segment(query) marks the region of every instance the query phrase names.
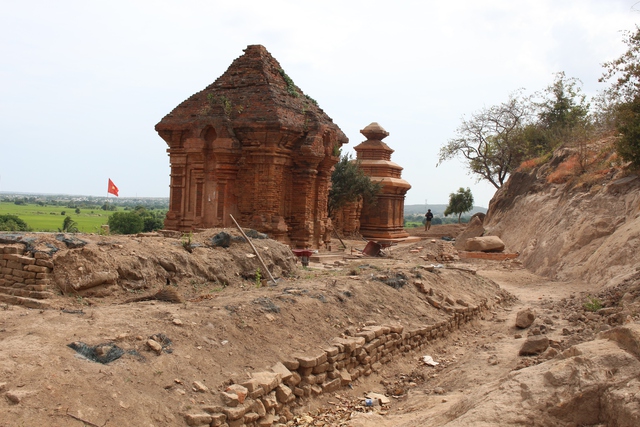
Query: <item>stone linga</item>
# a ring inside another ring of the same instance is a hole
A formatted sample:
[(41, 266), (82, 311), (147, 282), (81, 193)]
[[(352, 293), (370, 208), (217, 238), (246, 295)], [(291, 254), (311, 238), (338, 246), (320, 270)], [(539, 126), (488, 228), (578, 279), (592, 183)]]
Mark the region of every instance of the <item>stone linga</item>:
[(339, 161), (340, 147), (349, 141), (340, 129), (315, 101), (300, 90), (266, 49), (260, 45), (250, 45), (214, 83), (184, 101), (158, 123), (155, 129), (167, 143), (171, 169), (170, 204), (165, 223), (165, 229), (184, 231), (206, 228), (234, 226), (230, 214), (244, 227), (250, 227), (295, 247), (322, 247), (330, 238), (330, 223), (327, 212), (328, 195), (332, 167)]

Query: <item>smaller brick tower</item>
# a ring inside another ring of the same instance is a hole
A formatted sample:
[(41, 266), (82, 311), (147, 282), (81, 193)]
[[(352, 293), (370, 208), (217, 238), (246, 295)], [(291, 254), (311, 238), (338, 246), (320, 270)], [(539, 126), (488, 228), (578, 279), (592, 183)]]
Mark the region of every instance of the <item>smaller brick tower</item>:
[(374, 122), (359, 131), (368, 139), (354, 148), (357, 154), (357, 158), (364, 173), (369, 176), (371, 180), (382, 185), (381, 191), (378, 195), (376, 205), (364, 205), (360, 218), (360, 233), (363, 237), (371, 239), (398, 239), (410, 236), (404, 229), (404, 201), (406, 192), (411, 188), (410, 184), (400, 177), (403, 168), (390, 160), (393, 150), (381, 140), (390, 135), (378, 123)]

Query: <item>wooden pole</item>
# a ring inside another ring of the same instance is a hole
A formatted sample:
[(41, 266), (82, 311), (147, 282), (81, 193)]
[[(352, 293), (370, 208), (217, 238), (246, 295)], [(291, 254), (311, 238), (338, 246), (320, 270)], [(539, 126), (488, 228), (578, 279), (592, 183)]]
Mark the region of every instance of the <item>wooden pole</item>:
[(342, 245), (345, 249), (345, 251), (347, 247), (346, 246), (335, 229), (334, 227), (333, 231), (335, 235), (339, 240)]
[(230, 216), (234, 223), (245, 239), (251, 246), (254, 252), (257, 256), (260, 262), (265, 270), (268, 274), (271, 280), (274, 284), (277, 284), (275, 280), (268, 269), (262, 258), (253, 244), (246, 234), (244, 232), (237, 222), (234, 217), (230, 214)]

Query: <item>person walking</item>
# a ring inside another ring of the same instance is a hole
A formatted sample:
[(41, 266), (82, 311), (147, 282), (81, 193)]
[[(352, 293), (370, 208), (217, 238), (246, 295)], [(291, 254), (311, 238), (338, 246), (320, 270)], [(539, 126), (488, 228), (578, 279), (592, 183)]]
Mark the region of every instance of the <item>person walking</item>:
[(425, 231), (427, 231), (429, 230), (431, 226), (431, 222), (433, 218), (433, 215), (430, 209), (428, 209), (426, 214), (425, 215)]

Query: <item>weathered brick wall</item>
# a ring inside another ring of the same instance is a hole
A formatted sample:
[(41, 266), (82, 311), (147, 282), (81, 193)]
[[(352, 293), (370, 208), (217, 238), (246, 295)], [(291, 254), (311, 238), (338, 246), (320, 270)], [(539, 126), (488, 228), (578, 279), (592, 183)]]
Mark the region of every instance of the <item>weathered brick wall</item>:
[(44, 308), (49, 306), (43, 300), (51, 297), (50, 286), (50, 275), (54, 266), (49, 255), (39, 251), (34, 254), (25, 254), (25, 249), (20, 245), (0, 245), (0, 301), (17, 305), (22, 305), (33, 308)]
[(448, 309), (449, 318), (438, 323), (409, 330), (400, 325), (368, 326), (351, 336), (334, 338), (326, 348), (310, 355), (297, 355), (276, 364), (269, 371), (254, 373), (249, 380), (231, 386), (221, 394), (221, 404), (202, 406), (200, 412), (185, 414), (185, 421), (191, 426), (240, 427), (272, 427), (293, 419), (291, 409), (302, 404), (307, 399), (339, 389), (361, 377), (365, 377), (380, 370), (383, 366), (402, 354), (422, 350), (431, 342), (443, 337), (480, 315), (489, 308), (485, 301), (482, 305)]

